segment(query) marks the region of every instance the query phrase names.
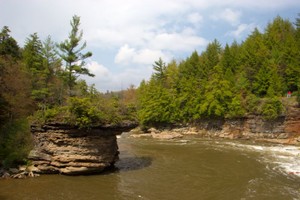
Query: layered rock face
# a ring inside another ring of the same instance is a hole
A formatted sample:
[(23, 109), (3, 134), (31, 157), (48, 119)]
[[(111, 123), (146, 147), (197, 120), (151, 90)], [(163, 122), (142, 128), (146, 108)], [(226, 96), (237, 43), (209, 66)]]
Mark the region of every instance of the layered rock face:
[(297, 104), (288, 106), (285, 114), (287, 115), (281, 116), (274, 120), (265, 120), (262, 116), (258, 115), (251, 115), (244, 118), (232, 119), (211, 119), (198, 121), (197, 123), (189, 126), (177, 127), (170, 127), (159, 129), (151, 128), (141, 134), (132, 132), (132, 137), (149, 137), (161, 139), (169, 139), (180, 138), (184, 135), (199, 135), (207, 137), (217, 137), (233, 139), (237, 138), (250, 139), (255, 139), (273, 142), (291, 144), (300, 144), (300, 108)]
[(52, 125), (45, 125), (41, 127), (32, 127), (32, 132), (35, 144), (34, 149), (29, 153), (29, 158), (34, 166), (38, 169), (38, 173), (59, 173), (72, 175), (98, 173), (113, 165), (118, 158), (118, 147), (116, 137), (116, 130), (109, 128), (94, 128), (86, 131), (58, 124)]

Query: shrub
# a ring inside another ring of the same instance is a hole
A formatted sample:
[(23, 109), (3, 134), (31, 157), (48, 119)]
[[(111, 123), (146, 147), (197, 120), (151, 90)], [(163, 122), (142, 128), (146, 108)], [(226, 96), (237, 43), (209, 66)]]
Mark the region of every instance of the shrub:
[(102, 113), (100, 110), (99, 111), (95, 105), (93, 105), (90, 98), (83, 98), (73, 97), (69, 99), (69, 102), (68, 109), (70, 113), (69, 123), (77, 126), (80, 128), (89, 128), (94, 125), (96, 125), (102, 122)]
[(26, 163), (27, 156), (32, 147), (32, 139), (30, 131), (30, 127), (28, 121), (24, 119), (20, 119), (22, 120), (18, 120), (8, 123), (0, 129), (0, 160), (2, 160), (2, 165), (6, 168), (8, 168), (19, 164), (23, 164)]

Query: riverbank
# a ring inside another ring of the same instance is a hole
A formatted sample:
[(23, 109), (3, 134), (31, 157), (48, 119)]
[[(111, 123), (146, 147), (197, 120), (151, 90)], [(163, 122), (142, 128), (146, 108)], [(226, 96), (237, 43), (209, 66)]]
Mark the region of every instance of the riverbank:
[(7, 179), (11, 178), (16, 179), (21, 179), (37, 177), (40, 175), (34, 172), (38, 171), (36, 167), (32, 165), (28, 166), (26, 166), (22, 165), (24, 166), (19, 166), (15, 168), (3, 169), (5, 168), (0, 168), (0, 179)]
[(295, 100), (286, 98), (283, 101), (285, 108), (285, 114), (273, 120), (266, 120), (260, 115), (249, 115), (246, 117), (234, 119), (204, 119), (192, 124), (167, 126), (163, 127), (152, 127), (145, 129), (137, 128), (131, 131), (131, 137), (150, 137), (158, 139), (172, 139), (184, 137), (186, 135), (197, 135), (197, 137), (217, 138), (234, 139), (251, 140), (292, 145), (300, 145), (300, 108)]
[(183, 138), (187, 136), (192, 136), (206, 138), (216, 138), (220, 139), (221, 138), (225, 139), (238, 140), (250, 140), (257, 141), (274, 143), (278, 144), (293, 145), (300, 145), (300, 135), (295, 134), (291, 136), (285, 133), (276, 134), (272, 133), (255, 133), (255, 134), (247, 132), (237, 134), (234, 132), (228, 132), (225, 130), (207, 130), (199, 129), (196, 127), (192, 126), (190, 127), (173, 128), (157, 129), (153, 127), (143, 131), (139, 128), (134, 129), (130, 133), (130, 137), (137, 138), (151, 138), (165, 140), (170, 140), (174, 139)]

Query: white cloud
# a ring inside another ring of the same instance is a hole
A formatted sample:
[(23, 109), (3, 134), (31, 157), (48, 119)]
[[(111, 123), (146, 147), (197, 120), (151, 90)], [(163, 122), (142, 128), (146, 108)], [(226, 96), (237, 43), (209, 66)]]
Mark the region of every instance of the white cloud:
[(254, 30), (255, 27), (258, 27), (253, 23), (249, 24), (240, 24), (237, 28), (236, 30), (232, 31), (227, 34), (228, 35), (234, 36), (236, 38), (240, 38), (243, 34), (248, 33)]
[(108, 69), (104, 66), (95, 61), (91, 61), (86, 65), (86, 69), (87, 67), (93, 75), (94, 73), (97, 77), (106, 78), (110, 76), (110, 73)]
[(115, 63), (121, 64), (121, 63), (126, 65), (130, 63), (133, 59), (133, 57), (134, 57), (136, 53), (134, 48), (131, 48), (127, 45), (129, 44), (126, 44), (120, 48), (115, 58)]
[(133, 61), (135, 63), (140, 64), (144, 64), (146, 65), (153, 64), (155, 60), (156, 61), (161, 57), (163, 60), (168, 61), (170, 60), (168, 55), (164, 53), (160, 50), (142, 49), (134, 56)]
[(136, 64), (147, 65), (151, 65), (155, 61), (159, 59), (159, 57), (167, 61), (169, 61), (171, 56), (167, 53), (163, 53), (161, 50), (149, 49), (148, 48), (137, 50), (128, 46), (129, 45), (125, 44), (119, 50), (115, 58), (115, 63), (123, 65)]
[(187, 18), (188, 22), (193, 23), (191, 24), (197, 25), (203, 21), (203, 16), (198, 13), (190, 13), (192, 14), (188, 14)]
[(90, 70), (90, 72), (95, 74), (95, 77), (83, 76), (80, 77), (85, 80), (86, 80), (89, 85), (91, 84), (95, 84), (96, 88), (100, 91), (102, 92), (106, 92), (107, 90), (116, 91), (128, 88), (128, 86), (134, 84), (132, 85), (138, 86), (142, 79), (148, 79), (150, 76), (152, 72), (152, 68), (151, 66), (145, 67), (147, 66), (142, 66), (138, 68), (133, 67), (129, 67), (122, 71), (116, 73), (112, 73), (109, 69), (95, 61), (90, 61), (87, 65), (86, 67)]
[(150, 46), (156, 49), (164, 49), (172, 51), (192, 51), (199, 47), (203, 47), (204, 46), (208, 43), (207, 40), (201, 37), (196, 35), (191, 29), (187, 29), (180, 33), (165, 33), (157, 34), (150, 43)]
[(227, 8), (222, 11), (217, 13), (215, 13), (215, 14), (211, 16), (213, 20), (222, 20), (227, 22), (233, 26), (238, 25), (240, 21), (241, 13), (240, 11), (235, 11), (231, 9)]

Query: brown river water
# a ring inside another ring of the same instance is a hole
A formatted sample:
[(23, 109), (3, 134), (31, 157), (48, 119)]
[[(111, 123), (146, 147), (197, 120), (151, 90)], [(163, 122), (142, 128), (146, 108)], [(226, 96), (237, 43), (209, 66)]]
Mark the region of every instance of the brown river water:
[(118, 141), (120, 152), (120, 159), (116, 164), (116, 169), (101, 175), (81, 176), (43, 175), (39, 177), (20, 180), (9, 179), (0, 181), (0, 200), (116, 200), (129, 200), (133, 199), (150, 200), (244, 200), (252, 199), (265, 200), (293, 200), (300, 199), (300, 151), (299, 147), (257, 143), (247, 141), (213, 140), (198, 138), (187, 138), (167, 141), (137, 138), (128, 138), (125, 133)]

